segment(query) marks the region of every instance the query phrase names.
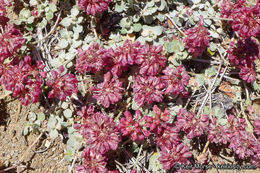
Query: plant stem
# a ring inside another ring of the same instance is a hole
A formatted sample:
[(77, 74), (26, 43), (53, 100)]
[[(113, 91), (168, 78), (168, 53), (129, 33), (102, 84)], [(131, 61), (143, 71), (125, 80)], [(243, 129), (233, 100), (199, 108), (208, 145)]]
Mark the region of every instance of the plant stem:
[(177, 25), (171, 18), (168, 14), (165, 14), (165, 15), (172, 23), (183, 36), (187, 37), (187, 36)]

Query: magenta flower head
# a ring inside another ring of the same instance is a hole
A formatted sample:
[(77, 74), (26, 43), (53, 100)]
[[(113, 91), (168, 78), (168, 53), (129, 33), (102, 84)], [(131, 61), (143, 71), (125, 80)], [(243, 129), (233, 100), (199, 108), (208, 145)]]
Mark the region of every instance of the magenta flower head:
[(137, 76), (136, 79), (135, 83), (133, 84), (134, 98), (135, 102), (140, 106), (142, 106), (144, 103), (151, 104), (154, 102), (161, 102), (163, 99), (163, 93), (162, 89), (164, 88), (165, 84), (161, 82), (160, 78), (152, 76), (146, 77)]
[(76, 70), (80, 73), (85, 74), (83, 73), (90, 72), (95, 73), (101, 71), (104, 67), (104, 61), (107, 55), (108, 54), (106, 49), (104, 48), (100, 48), (98, 43), (95, 43), (91, 45), (90, 46), (86, 51), (84, 51), (81, 49), (78, 50), (78, 58), (76, 61)]
[(233, 150), (238, 156), (241, 159), (250, 158), (248, 157), (254, 156), (255, 152), (260, 144), (260, 142), (255, 140), (252, 134), (251, 133), (244, 130), (241, 130), (236, 133), (235, 133), (231, 139), (231, 141), (229, 147), (229, 148), (233, 149)]
[(194, 138), (195, 137), (200, 136), (205, 132), (203, 131), (208, 131), (209, 123), (209, 119), (208, 115), (201, 115), (200, 117), (196, 117), (196, 116), (193, 112), (189, 112), (185, 109), (180, 109), (178, 115), (176, 125), (179, 129), (182, 129), (186, 134), (187, 132), (187, 138), (190, 139)]
[(142, 49), (143, 47), (140, 42), (137, 41), (133, 43), (132, 42), (131, 40), (126, 40), (123, 45), (123, 46), (118, 47), (115, 49), (114, 56), (116, 56), (118, 60), (117, 59), (117, 63), (124, 67), (125, 66), (129, 65), (133, 65), (134, 64), (136, 59), (142, 56)]
[[(258, 136), (259, 137), (260, 137), (260, 113), (257, 118), (256, 120), (255, 118), (254, 124), (255, 128), (254, 131)], [(260, 139), (260, 138), (259, 138), (259, 139)]]
[(7, 7), (9, 7), (13, 4), (8, 0), (0, 0), (0, 26), (4, 27), (7, 23), (9, 20), (10, 19), (6, 16), (7, 14), (6, 6)]
[(23, 60), (16, 62), (16, 59), (13, 60), (11, 64), (9, 64), (9, 68), (3, 69), (1, 79), (1, 84), (5, 85), (6, 89), (12, 91), (13, 91), (13, 95), (14, 97), (18, 97), (21, 101), (22, 104), (26, 106), (30, 103), (35, 103), (39, 100), (41, 92), (41, 86), (43, 82), (43, 78), (45, 78), (45, 73), (44, 73), (40, 71), (44, 69), (44, 67), (43, 63), (38, 61), (36, 65), (31, 65), (31, 58), (30, 56), (26, 56)]
[(123, 83), (118, 80), (114, 75), (114, 78), (110, 72), (109, 72), (104, 75), (104, 80), (103, 82), (98, 84), (90, 89), (93, 93), (93, 97), (99, 102), (106, 108), (107, 108), (111, 105), (109, 104), (114, 104), (118, 102), (118, 101), (122, 99), (123, 95), (122, 93), (124, 89), (123, 88)]
[(88, 15), (96, 15), (98, 13), (102, 13), (102, 12), (107, 10), (110, 2), (112, 1), (110, 0), (78, 0), (78, 4), (80, 8), (81, 9), (85, 11)]
[(82, 153), (83, 161), (82, 165), (75, 166), (75, 170), (79, 173), (102, 173), (107, 172), (106, 163), (107, 165), (106, 159), (107, 161), (106, 157), (101, 154), (96, 152), (90, 148), (88, 147), (86, 147)]
[(5, 27), (4, 33), (1, 34), (0, 39), (0, 57), (1, 57), (0, 61), (2, 62), (5, 58), (10, 57), (12, 57), (16, 52), (22, 45), (25, 41), (25, 40), (23, 37), (23, 36), (19, 30), (14, 28), (13, 25), (9, 25)]
[(201, 56), (206, 49), (209, 45), (210, 38), (210, 34), (208, 30), (208, 29), (203, 26), (203, 17), (200, 17), (200, 20), (198, 26), (192, 28), (185, 31), (185, 34), (188, 36), (182, 41), (185, 43), (186, 47), (191, 54), (196, 58), (199, 56)]
[(133, 141), (140, 140), (144, 140), (144, 138), (149, 136), (150, 134), (149, 132), (144, 130), (142, 120), (143, 115), (142, 114), (140, 110), (136, 110), (134, 118), (129, 111), (125, 111), (124, 113), (124, 117), (120, 119), (120, 123), (118, 127), (123, 135), (124, 136), (131, 136), (131, 137)]
[(163, 46), (144, 45), (142, 49), (142, 57), (141, 55), (136, 58), (136, 65), (137, 63), (140, 67), (140, 71), (138, 72), (142, 75), (149, 75), (153, 76), (157, 74), (161, 69), (161, 68), (165, 67), (167, 59), (162, 53), (163, 49)]
[(116, 54), (114, 50), (115, 49), (109, 48), (108, 51), (108, 55), (105, 60), (105, 65), (106, 69), (112, 73), (114, 77), (115, 76), (117, 76), (118, 77), (122, 75), (122, 73), (128, 69), (128, 65), (123, 66), (122, 59), (120, 56), (116, 56)]
[(234, 9), (235, 5), (231, 0), (223, 0), (220, 7), (221, 12), (222, 16), (222, 17), (226, 18), (229, 18), (232, 14), (232, 10)]
[(140, 42), (137, 41), (133, 43), (131, 40), (126, 40), (122, 46), (118, 47), (114, 50), (112, 48), (108, 49), (108, 51), (105, 63), (107, 69), (112, 72), (113, 75), (117, 76), (121, 76), (123, 71), (125, 71), (127, 70), (129, 65), (133, 65), (137, 59), (143, 56), (143, 47)]
[(228, 118), (229, 126), (230, 134), (230, 138), (232, 138), (232, 134), (233, 135), (239, 131), (241, 131), (245, 130), (245, 129), (247, 126), (246, 120), (243, 118), (237, 118), (233, 115), (229, 115)]
[(260, 13), (260, 1), (258, 1), (256, 5), (249, 7), (247, 7), (245, 2), (244, 0), (242, 4), (238, 4), (232, 11), (232, 19), (233, 19), (232, 23), (232, 27), (235, 32), (236, 30), (240, 37), (245, 38), (249, 38), (253, 36), (255, 36), (255, 37), (260, 34), (260, 23), (259, 19)]
[(93, 107), (92, 105), (88, 107), (86, 106), (81, 107), (81, 108), (78, 112), (77, 110), (77, 115), (78, 115), (84, 118), (85, 119), (86, 119), (91, 116), (95, 114), (94, 110), (95, 111), (94, 105)]
[(188, 158), (192, 157), (192, 153), (189, 150), (189, 146), (186, 146), (181, 143), (179, 144), (175, 144), (173, 143), (170, 148), (162, 148), (161, 155), (158, 160), (159, 160), (165, 170), (169, 170), (177, 163), (184, 164), (188, 162)]
[(164, 130), (162, 134), (157, 137), (157, 144), (161, 149), (165, 147), (166, 148), (171, 148), (172, 144), (176, 144), (180, 143), (179, 136), (179, 129), (170, 125), (166, 125), (168, 126), (164, 126)]
[(167, 94), (171, 94), (175, 95), (182, 94), (183, 96), (187, 96), (188, 94), (186, 87), (188, 84), (190, 78), (184, 67), (181, 65), (175, 69), (168, 67), (164, 70), (163, 71), (164, 75), (161, 78), (162, 80), (165, 84), (166, 85), (166, 89), (165, 93)]
[(256, 72), (254, 68), (255, 67), (252, 67), (240, 66), (240, 72), (239, 74), (241, 79), (245, 80), (247, 83), (251, 83), (255, 81), (256, 79)]
[(249, 83), (250, 83), (256, 80), (255, 64), (254, 63), (255, 60), (260, 58), (260, 46), (255, 43), (256, 42), (249, 38), (248, 38), (244, 40), (245, 41), (239, 40), (236, 45), (234, 42), (231, 42), (230, 45), (230, 49), (228, 49), (229, 56), (229, 60), (239, 68), (240, 68), (240, 72), (239, 74), (241, 78)]
[(87, 124), (80, 125), (82, 126), (78, 128), (78, 129), (81, 135), (86, 139), (86, 144), (87, 142), (88, 146), (94, 150), (99, 153), (104, 154), (110, 150), (116, 150), (121, 139), (117, 128), (112, 118), (109, 117), (99, 112), (97, 112), (89, 118), (88, 119)]
[(52, 71), (52, 75), (53, 79), (51, 80), (47, 80), (46, 83), (48, 86), (52, 88), (48, 95), (48, 98), (52, 98), (56, 97), (61, 100), (63, 101), (67, 98), (66, 97), (70, 96), (74, 93), (76, 93), (78, 92), (77, 85), (77, 81), (78, 83), (76, 76), (75, 76), (72, 74), (66, 74), (62, 76), (61, 77), (62, 72), (63, 74), (64, 68), (63, 66), (60, 66), (57, 73), (57, 71)]
[(251, 66), (249, 65), (253, 64), (254, 60), (259, 59), (260, 59), (260, 49), (259, 45), (257, 45), (255, 41), (249, 38), (248, 38), (244, 40), (238, 40), (238, 42), (236, 43), (232, 41), (230, 44), (230, 48), (227, 52), (229, 53), (229, 59), (233, 64), (238, 65), (244, 65)]
[(150, 130), (149, 131), (154, 133), (154, 134), (158, 135), (158, 136), (162, 134), (164, 129), (164, 126), (170, 118), (169, 119), (170, 110), (168, 110), (166, 109), (163, 113), (157, 105), (155, 105), (154, 104), (153, 109), (154, 116), (152, 116), (148, 115), (143, 117), (143, 118), (145, 122), (144, 127), (145, 127)]
[(211, 142), (213, 142), (217, 144), (219, 143), (219, 144), (223, 143), (221, 144), (226, 144), (231, 141), (230, 140), (229, 133), (230, 133), (228, 128), (224, 126), (220, 125), (217, 124), (217, 119), (214, 117), (213, 117), (209, 127), (208, 134), (208, 140)]

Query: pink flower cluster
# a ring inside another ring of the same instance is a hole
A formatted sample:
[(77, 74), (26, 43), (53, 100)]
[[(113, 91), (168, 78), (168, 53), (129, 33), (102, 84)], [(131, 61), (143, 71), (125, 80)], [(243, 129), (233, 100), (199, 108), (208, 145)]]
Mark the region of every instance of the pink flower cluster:
[[(25, 41), (21, 32), (17, 29), (12, 26), (14, 25), (8, 25), (6, 26), (2, 26), (4, 29), (1, 34), (0, 39), (0, 84), (5, 86), (6, 90), (13, 91), (13, 97), (18, 97), (23, 105), (27, 105), (31, 103), (35, 103), (39, 101), (41, 92), (41, 85), (43, 84), (43, 80), (46, 76), (46, 72), (43, 72), (44, 66), (43, 62), (37, 60), (36, 64), (33, 64), (29, 55), (20, 60), (16, 55), (16, 54), (21, 47)], [(4, 4), (10, 6), (9, 1), (2, 1), (0, 8), (0, 20), (3, 19), (1, 15), (5, 15), (5, 11), (2, 7)], [(8, 57), (12, 62), (5, 61)]]
[(219, 144), (227, 144), (230, 140), (229, 136), (227, 134), (229, 133), (228, 129), (229, 130), (226, 126), (218, 125), (217, 120), (215, 117), (213, 117), (209, 127), (208, 136), (208, 140), (214, 143)]
[(190, 112), (185, 109), (180, 109), (177, 117), (177, 121), (176, 124), (177, 128), (178, 128), (186, 133), (188, 139), (192, 139), (192, 138), (200, 136), (204, 134), (204, 132), (208, 131), (209, 125), (209, 116), (207, 115), (201, 115), (200, 117), (196, 117), (196, 115), (192, 112)]
[(176, 95), (180, 94), (184, 96), (188, 96), (188, 93), (185, 86), (187, 86), (189, 81), (190, 77), (183, 66), (182, 65), (174, 69), (168, 66), (167, 68), (163, 70), (164, 75), (161, 78), (165, 84), (166, 85), (166, 89), (165, 93), (170, 94)]
[(6, 12), (7, 14), (6, 9), (6, 7), (10, 7), (12, 5), (10, 1), (8, 0), (0, 0), (0, 26), (2, 26), (2, 27), (6, 25), (9, 20), (9, 19), (10, 18), (6, 17)]
[(111, 1), (112, 0), (78, 0), (78, 4), (81, 9), (85, 11), (88, 15), (95, 15), (99, 13), (103, 13), (102, 12), (107, 10), (109, 5)]
[(95, 112), (93, 107), (88, 108), (84, 107), (77, 114), (83, 116), (84, 120), (84, 124), (75, 124), (74, 127), (86, 140), (87, 146), (82, 154), (83, 160), (82, 165), (76, 167), (77, 171), (82, 172), (107, 172), (106, 163), (106, 158), (105, 153), (111, 150), (116, 150), (121, 140), (118, 130), (112, 118), (100, 112)]
[(211, 142), (218, 143), (229, 144), (229, 148), (230, 148), (237, 154), (240, 159), (251, 158), (255, 159), (257, 158), (253, 158), (258, 155), (259, 157), (259, 149), (260, 141), (255, 139), (252, 133), (246, 131), (247, 123), (246, 125), (246, 120), (243, 118), (237, 118), (233, 115), (229, 115), (228, 120), (228, 126), (221, 126), (216, 125), (216, 119), (213, 119), (213, 121), (210, 126), (208, 133), (208, 138)]
[(252, 6), (246, 6), (246, 1), (244, 0), (238, 0), (237, 4), (234, 3), (230, 0), (226, 0), (222, 2), (221, 7), (221, 12), (223, 16), (223, 17), (227, 17), (232, 19), (231, 23), (232, 25), (233, 30), (238, 32), (239, 36), (243, 38), (249, 38), (253, 36), (255, 37), (260, 34), (260, 23), (259, 19), (260, 13), (260, 1), (257, 1), (256, 5)]
[(120, 121), (119, 127), (118, 127), (123, 135), (124, 136), (131, 136), (131, 137), (133, 141), (140, 140), (144, 140), (144, 138), (149, 136), (150, 134), (147, 130), (143, 128), (144, 123), (143, 116), (140, 110), (137, 110), (135, 113), (134, 118), (129, 111), (125, 111), (124, 114), (125, 117), (121, 118)]
[(150, 136), (151, 133), (158, 135), (156, 136), (162, 135), (164, 128), (166, 125), (166, 123), (169, 119), (169, 110), (166, 110), (163, 112), (155, 105), (154, 104), (153, 109), (154, 116), (147, 115), (143, 115), (140, 110), (135, 111), (135, 116), (133, 117), (129, 111), (124, 112), (125, 117), (124, 117), (120, 119), (119, 128), (123, 135), (126, 136), (131, 136), (131, 137), (133, 141), (140, 140), (144, 140), (144, 138)]
[(148, 76), (143, 77), (141, 76), (137, 76), (133, 85), (134, 99), (140, 107), (141, 106), (145, 103), (150, 104), (151, 104), (154, 102), (162, 102), (164, 92), (162, 91), (165, 86), (162, 82), (160, 78), (152, 76)]
[(185, 43), (186, 47), (191, 54), (192, 54), (196, 59), (199, 55), (200, 57), (209, 45), (210, 38), (210, 34), (208, 30), (208, 29), (203, 26), (203, 18), (201, 17), (199, 21), (198, 26), (192, 28), (185, 31), (186, 37), (183, 41)]
[(111, 71), (113, 75), (121, 76), (123, 71), (127, 70), (128, 66), (136, 64), (139, 65), (140, 69), (139, 73), (142, 75), (153, 75), (151, 76), (157, 75), (162, 68), (165, 67), (167, 59), (163, 56), (162, 52), (163, 46), (158, 46), (142, 45), (138, 41), (133, 43), (129, 40), (126, 40), (122, 46), (120, 46), (115, 49), (109, 48), (111, 49), (100, 48), (98, 44), (99, 43), (95, 43), (88, 48), (88, 50), (84, 51), (81, 49), (79, 49), (78, 54), (79, 58), (77, 59), (76, 70), (81, 73), (92, 72), (94, 73), (101, 70), (102, 68), (106, 67), (107, 70)]
[(246, 131), (247, 123), (246, 125), (246, 120), (243, 118), (236, 118), (235, 116), (231, 115), (230, 114), (228, 119), (229, 125), (229, 133), (228, 135), (230, 139), (230, 143), (229, 147), (233, 149), (233, 150), (241, 159), (248, 158), (249, 158), (255, 154), (253, 153), (257, 153), (258, 145), (260, 145), (260, 141), (256, 141), (253, 136), (250, 132)]
[(257, 115), (259, 116), (255, 119), (254, 124), (255, 128), (254, 131), (258, 136), (259, 140), (260, 138), (260, 115)]
[(136, 65), (137, 63), (140, 67), (140, 71), (138, 72), (142, 75), (146, 75), (151, 76), (157, 75), (160, 70), (164, 67), (165, 67), (167, 59), (162, 54), (163, 46), (160, 46), (146, 45), (142, 47), (142, 55), (136, 59)]
[(181, 164), (187, 164), (188, 162), (188, 158), (192, 157), (192, 153), (189, 150), (189, 146), (186, 146), (181, 143), (177, 144), (175, 144), (173, 143), (170, 148), (163, 148), (161, 152), (161, 155), (158, 160), (159, 160), (162, 165), (163, 163), (163, 168), (166, 170), (170, 170), (176, 163)]
[(116, 63), (123, 67), (128, 66), (126, 65), (131, 65), (135, 64), (137, 59), (141, 58), (144, 53), (142, 52), (144, 51), (142, 46), (140, 42), (136, 42), (132, 43), (132, 41), (128, 40), (126, 40), (123, 45), (116, 48), (114, 52), (114, 56), (115, 56), (117, 60)]
[(236, 64), (240, 71), (240, 77), (244, 80), (250, 83), (256, 80), (256, 75), (254, 61), (257, 57), (260, 58), (260, 48), (259, 44), (253, 41), (252, 37), (257, 37), (260, 33), (260, 19), (259, 21), (260, 13), (260, 1), (257, 1), (256, 5), (251, 6), (247, 6), (246, 0), (238, 0), (237, 3), (234, 3), (230, 0), (224, 0), (221, 5), (221, 12), (223, 17), (227, 17), (233, 20), (229, 22), (232, 26), (233, 30), (237, 32), (241, 39), (240, 41), (239, 39), (237, 45), (233, 42), (230, 43), (230, 49), (228, 50), (229, 58), (232, 63)]
[[(134, 99), (140, 107), (144, 104), (150, 104), (154, 102), (162, 102), (164, 94), (188, 96), (186, 88), (188, 84), (189, 76), (184, 67), (180, 66), (175, 69), (171, 68), (167, 68), (162, 72), (166, 75), (156, 77), (159, 73), (166, 65), (167, 58), (162, 55), (162, 46), (141, 45), (140, 42), (136, 42), (132, 43), (130, 40), (126, 40), (123, 45), (113, 49), (109, 49), (101, 48), (96, 42), (85, 51), (79, 50), (79, 57), (76, 64), (76, 70), (80, 73), (92, 72), (94, 73), (104, 69), (108, 70), (103, 80), (105, 81), (91, 88), (93, 95), (93, 97), (105, 107), (108, 108), (111, 104), (115, 104), (122, 99), (123, 83), (118, 80), (124, 71), (128, 70), (129, 66), (136, 65), (139, 67), (139, 75), (136, 76), (135, 81), (132, 87), (134, 92)], [(164, 91), (165, 87), (167, 91)]]
[(161, 155), (159, 159), (160, 163), (163, 164), (164, 169), (168, 170), (176, 163), (187, 163), (187, 159), (193, 155), (189, 151), (189, 147), (184, 145), (180, 143), (179, 138), (179, 131), (181, 130), (169, 122), (170, 117), (170, 111), (166, 109), (163, 113), (156, 105), (153, 108), (153, 112), (154, 116), (148, 115), (143, 115), (140, 110), (137, 110), (134, 119), (129, 111), (124, 112), (125, 117), (121, 118), (120, 121), (119, 128), (121, 132), (124, 136), (131, 136), (133, 141), (140, 140), (144, 140), (144, 138), (148, 137), (152, 134), (156, 135), (157, 139), (157, 144), (161, 149)]
[(109, 104), (114, 104), (121, 100), (123, 95), (122, 93), (123, 89), (122, 87), (123, 83), (118, 80), (114, 75), (114, 78), (110, 72), (109, 72), (104, 75), (104, 81), (101, 83), (97, 84), (97, 86), (94, 86), (89, 90), (93, 92), (93, 97), (99, 101), (105, 107), (107, 108), (111, 105)]
[(23, 44), (25, 42), (25, 38), (24, 40), (23, 36), (19, 30), (14, 28), (13, 25), (10, 25), (6, 26), (4, 31), (5, 32), (1, 33), (0, 40), (0, 63), (4, 63), (2, 62), (8, 57), (12, 57), (16, 53), (18, 49), (20, 49)]
[(256, 76), (255, 67), (254, 61), (257, 59), (260, 59), (260, 47), (256, 42), (249, 38), (248, 38), (244, 40), (245, 41), (239, 40), (236, 45), (234, 42), (231, 42), (230, 45), (230, 49), (228, 50), (229, 56), (229, 60), (238, 67), (240, 68), (240, 72), (239, 74), (241, 78), (249, 83), (250, 83), (256, 80)]
[(136, 60), (142, 57), (144, 53), (143, 52), (143, 47), (139, 41), (132, 43), (132, 41), (128, 40), (126, 40), (123, 45), (118, 47), (114, 50), (113, 49), (109, 49), (108, 52), (109, 53), (111, 57), (107, 59), (107, 62), (108, 70), (112, 70), (111, 71), (114, 75), (121, 76), (123, 71), (125, 71), (128, 69), (129, 65), (133, 65), (136, 64)]
[(48, 98), (52, 98), (56, 97), (61, 100), (63, 101), (67, 98), (66, 97), (70, 96), (74, 93), (76, 93), (78, 92), (77, 85), (77, 81), (78, 83), (76, 76), (72, 74), (66, 74), (62, 76), (62, 74), (64, 71), (64, 67), (62, 66), (60, 66), (57, 73), (57, 71), (51, 71), (53, 79), (49, 80), (46, 81), (46, 83), (50, 88), (51, 86), (51, 90), (48, 94)]
[(83, 161), (81, 165), (77, 165), (75, 168), (78, 173), (96, 173), (107, 172), (106, 164), (107, 164), (105, 156), (101, 154), (96, 152), (90, 148), (88, 147), (86, 147), (82, 153), (82, 155)]
[(83, 74), (87, 72), (91, 72), (93, 73), (101, 71), (105, 65), (105, 58), (107, 54), (107, 50), (104, 48), (100, 48), (98, 43), (94, 43), (87, 49), (89, 50), (84, 51), (81, 49), (78, 50), (78, 54), (79, 58), (76, 61), (76, 69), (78, 72)]
[(13, 97), (17, 97), (21, 100), (22, 104), (27, 105), (30, 103), (35, 103), (39, 100), (41, 92), (41, 86), (43, 82), (43, 78), (47, 77), (45, 72), (39, 72), (45, 67), (41, 61), (37, 61), (37, 65), (32, 65), (30, 56), (26, 56), (23, 60), (14, 59), (10, 64), (6, 65), (2, 65), (0, 70), (1, 74), (0, 83), (4, 85), (7, 90), (12, 91), (13, 91)]

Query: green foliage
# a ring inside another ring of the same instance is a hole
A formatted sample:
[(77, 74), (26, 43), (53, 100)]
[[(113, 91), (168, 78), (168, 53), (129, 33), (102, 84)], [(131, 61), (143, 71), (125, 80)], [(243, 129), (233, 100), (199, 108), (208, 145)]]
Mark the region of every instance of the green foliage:
[(38, 113), (30, 112), (28, 116), (28, 121), (25, 122), (25, 126), (23, 130), (23, 135), (26, 136), (30, 133), (34, 133), (39, 132), (41, 127), (42, 127), (42, 124), (45, 119), (45, 114), (41, 112)]
[[(47, 0), (43, 2), (38, 0), (30, 0), (28, 5), (25, 2), (26, 6), (26, 7), (21, 10), (19, 14), (19, 18), (13, 22), (17, 25), (25, 25), (25, 28), (29, 31), (33, 31), (36, 27), (40, 27), (42, 29), (46, 27), (48, 22), (52, 20), (54, 16), (55, 12), (57, 12), (57, 8), (55, 4), (50, 2)], [(31, 9), (34, 8), (38, 13), (37, 17), (33, 16), (31, 12)]]
[[(121, 32), (123, 34), (130, 34), (134, 32), (140, 32), (142, 28), (142, 25), (139, 23), (134, 22), (134, 17), (130, 16), (127, 18), (123, 18), (120, 22), (120, 26), (122, 27)], [(137, 20), (136, 20), (137, 22), (139, 21)]]
[(212, 77), (216, 75), (217, 74), (217, 70), (213, 67), (211, 67), (205, 70), (205, 75), (209, 77)]
[(166, 172), (163, 170), (162, 163), (161, 165), (158, 159), (160, 157), (160, 153), (155, 153), (150, 157), (149, 162), (149, 169), (153, 171), (151, 172)]
[(67, 69), (72, 67), (73, 65), (72, 61), (75, 59), (77, 52), (77, 48), (79, 48), (83, 43), (83, 39), (81, 36), (83, 32), (83, 27), (82, 23), (84, 22), (84, 18), (81, 15), (79, 11), (78, 6), (73, 6), (71, 10), (69, 15), (67, 17), (63, 18), (60, 24), (66, 28), (60, 30), (59, 32), (60, 36), (60, 39), (57, 45), (57, 49), (62, 49), (59, 53), (57, 58), (51, 60), (51, 62), (50, 62), (53, 67), (57, 68), (62, 65), (64, 65)]

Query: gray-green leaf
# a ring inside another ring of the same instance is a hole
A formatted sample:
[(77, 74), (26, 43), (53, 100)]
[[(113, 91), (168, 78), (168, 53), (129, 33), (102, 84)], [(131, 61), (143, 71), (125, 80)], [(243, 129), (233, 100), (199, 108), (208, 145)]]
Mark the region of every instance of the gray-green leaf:
[(70, 25), (72, 22), (71, 18), (67, 17), (66, 17), (61, 21), (61, 25), (63, 25), (65, 27), (71, 26)]
[(50, 130), (49, 136), (50, 134), (51, 139), (53, 139), (57, 138), (59, 134), (58, 135), (58, 131), (56, 129), (51, 131)]
[(67, 109), (63, 111), (64, 116), (67, 118), (73, 117), (72, 116), (72, 111), (69, 109)]

